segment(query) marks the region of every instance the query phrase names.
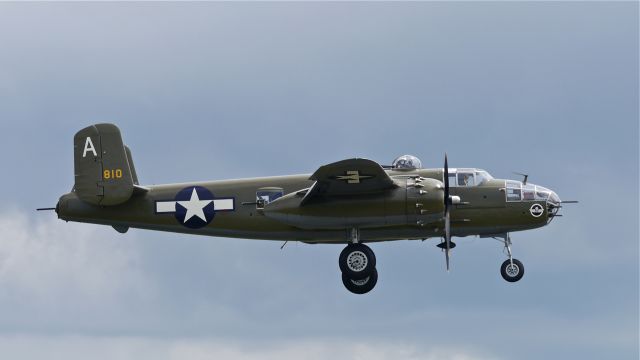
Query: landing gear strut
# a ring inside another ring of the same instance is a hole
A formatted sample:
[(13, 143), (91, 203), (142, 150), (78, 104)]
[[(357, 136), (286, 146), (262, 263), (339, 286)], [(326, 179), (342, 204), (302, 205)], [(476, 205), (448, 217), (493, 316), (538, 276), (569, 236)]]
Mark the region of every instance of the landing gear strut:
[(508, 282), (517, 282), (523, 277), (524, 273), (524, 267), (522, 263), (518, 260), (512, 257), (511, 246), (511, 241), (508, 233), (501, 237), (503, 240), (497, 239), (503, 242), (509, 259), (503, 262), (500, 268), (500, 271), (502, 278)]

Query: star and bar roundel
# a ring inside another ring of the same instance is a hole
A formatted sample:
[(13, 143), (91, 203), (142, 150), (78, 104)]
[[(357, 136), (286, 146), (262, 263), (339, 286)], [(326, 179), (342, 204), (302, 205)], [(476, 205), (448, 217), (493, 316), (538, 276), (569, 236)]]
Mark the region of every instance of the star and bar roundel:
[(155, 212), (158, 214), (173, 213), (178, 222), (186, 227), (193, 229), (201, 228), (209, 224), (213, 219), (216, 213), (220, 211), (235, 211), (234, 198), (215, 198), (212, 192), (201, 186), (192, 186), (181, 189), (176, 195), (174, 201), (155, 201)]

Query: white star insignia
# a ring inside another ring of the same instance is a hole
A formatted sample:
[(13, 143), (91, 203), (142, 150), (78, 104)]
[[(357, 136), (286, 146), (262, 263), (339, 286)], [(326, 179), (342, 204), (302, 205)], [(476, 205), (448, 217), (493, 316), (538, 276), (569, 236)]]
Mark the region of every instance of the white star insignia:
[(183, 223), (185, 223), (193, 217), (196, 216), (206, 222), (207, 221), (203, 209), (213, 200), (200, 200), (197, 193), (194, 187), (189, 201), (178, 201), (177, 203), (186, 208), (187, 210)]

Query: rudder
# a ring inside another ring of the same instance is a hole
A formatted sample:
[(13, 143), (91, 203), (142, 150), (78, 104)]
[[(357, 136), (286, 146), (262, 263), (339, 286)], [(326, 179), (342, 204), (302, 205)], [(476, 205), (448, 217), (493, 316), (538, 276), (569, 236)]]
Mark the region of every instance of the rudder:
[(125, 202), (133, 195), (134, 185), (134, 175), (132, 171), (133, 165), (130, 160), (131, 156), (124, 145), (118, 127), (112, 124), (97, 124), (85, 128), (76, 133), (74, 137), (74, 158), (75, 180), (74, 190), (80, 199), (91, 204), (107, 206), (120, 204)]

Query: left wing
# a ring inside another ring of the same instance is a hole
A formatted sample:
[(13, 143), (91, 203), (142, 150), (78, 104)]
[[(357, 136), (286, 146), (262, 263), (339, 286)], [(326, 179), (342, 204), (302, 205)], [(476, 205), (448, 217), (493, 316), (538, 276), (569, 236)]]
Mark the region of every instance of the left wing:
[(334, 196), (355, 195), (369, 194), (388, 190), (399, 186), (388, 175), (379, 164), (371, 160), (365, 159), (355, 158), (341, 161), (322, 166), (317, 171), (311, 175), (310, 180), (315, 180), (315, 182), (305, 195), (299, 206), (303, 206), (311, 201)]

